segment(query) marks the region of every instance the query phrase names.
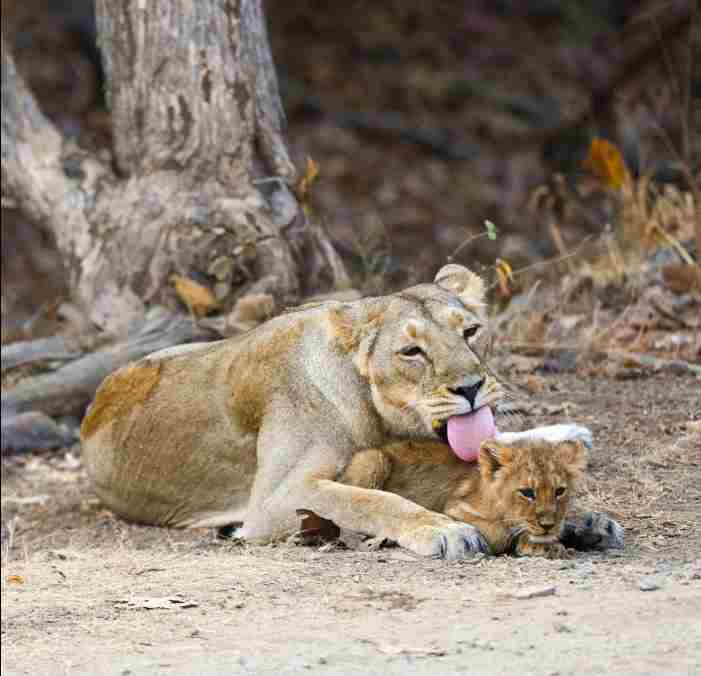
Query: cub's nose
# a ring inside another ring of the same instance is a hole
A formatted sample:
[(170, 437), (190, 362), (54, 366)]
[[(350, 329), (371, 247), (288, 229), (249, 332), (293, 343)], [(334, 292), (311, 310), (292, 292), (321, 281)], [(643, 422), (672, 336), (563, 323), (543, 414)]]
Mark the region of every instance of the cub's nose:
[(465, 398), (470, 404), (471, 409), (475, 410), (475, 399), (479, 390), (486, 380), (482, 379), (472, 385), (464, 387), (450, 388), (450, 391)]
[(549, 532), (553, 528), (555, 524), (555, 520), (554, 516), (551, 516), (542, 516), (538, 517), (538, 523), (540, 527), (542, 527), (545, 532)]

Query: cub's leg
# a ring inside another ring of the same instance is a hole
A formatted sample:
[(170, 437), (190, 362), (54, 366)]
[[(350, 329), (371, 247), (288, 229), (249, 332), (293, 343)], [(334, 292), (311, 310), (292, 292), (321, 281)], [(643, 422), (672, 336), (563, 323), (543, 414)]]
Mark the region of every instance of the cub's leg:
[(392, 471), (392, 462), (390, 457), (380, 449), (369, 449), (355, 454), (339, 479), (339, 483), (357, 487), (382, 490)]

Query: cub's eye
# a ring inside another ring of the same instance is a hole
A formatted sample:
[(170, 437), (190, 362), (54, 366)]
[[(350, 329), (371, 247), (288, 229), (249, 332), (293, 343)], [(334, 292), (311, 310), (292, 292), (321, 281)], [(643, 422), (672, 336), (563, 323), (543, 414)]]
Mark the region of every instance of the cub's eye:
[(466, 328), (463, 332), (463, 336), (466, 341), (472, 338), (477, 334), (481, 327), (481, 326), (477, 324)]
[(425, 353), (420, 347), (416, 346), (409, 346), (399, 350), (399, 354), (406, 357), (410, 357), (423, 356)]
[(566, 488), (564, 487), (558, 487), (555, 492), (555, 496), (558, 498), (562, 497), (565, 493), (566, 492)]
[(529, 488), (521, 488), (523, 489), (519, 489), (519, 492), (522, 496), (531, 501), (535, 499), (535, 492), (533, 489)]

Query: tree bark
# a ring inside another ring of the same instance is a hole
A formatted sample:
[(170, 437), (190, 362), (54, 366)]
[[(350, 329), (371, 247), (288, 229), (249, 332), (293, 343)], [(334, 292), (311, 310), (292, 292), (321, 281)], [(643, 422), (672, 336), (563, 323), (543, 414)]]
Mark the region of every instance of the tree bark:
[(103, 57), (115, 139), (115, 171), (65, 140), (43, 115), (18, 72), (3, 37), (2, 46), (2, 199), (12, 199), (52, 231), (65, 261), (73, 297), (98, 327), (114, 332), (122, 331), (142, 315), (149, 304), (177, 305), (178, 301), (169, 279), (173, 273), (191, 278), (215, 290), (220, 312), (226, 312), (245, 293), (271, 293), (281, 305), (298, 302), (306, 284), (345, 282), (345, 271), (322, 228), (307, 219), (294, 194), (296, 174), (283, 137), (284, 121), (260, 0), (149, 0), (96, 0), (99, 44)]

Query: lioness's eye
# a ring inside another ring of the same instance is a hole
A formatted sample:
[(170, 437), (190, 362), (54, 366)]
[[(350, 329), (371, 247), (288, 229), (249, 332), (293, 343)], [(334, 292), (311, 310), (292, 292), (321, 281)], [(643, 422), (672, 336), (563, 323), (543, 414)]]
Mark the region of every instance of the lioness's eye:
[(529, 500), (534, 500), (535, 498), (535, 492), (533, 489), (529, 488), (523, 488), (518, 490), (521, 495)]
[(424, 351), (420, 347), (416, 346), (409, 346), (400, 350), (399, 353), (403, 356), (409, 357), (413, 357), (421, 355), (424, 355)]
[(478, 332), (481, 326), (477, 324), (466, 328), (463, 332), (463, 336), (466, 341), (475, 336)]
[(566, 488), (564, 487), (558, 487), (555, 492), (556, 497), (562, 497), (566, 491)]

